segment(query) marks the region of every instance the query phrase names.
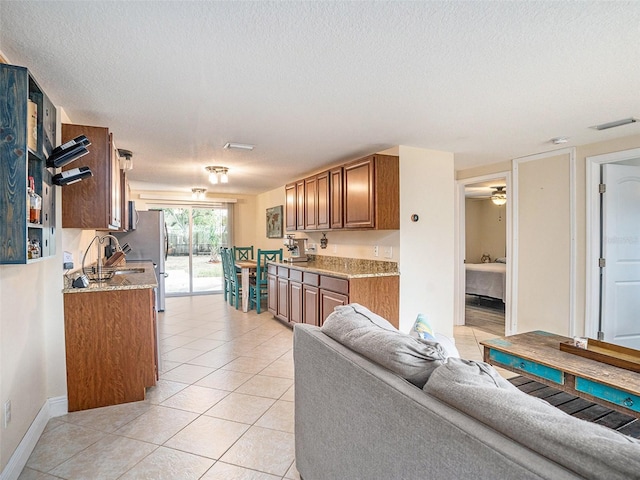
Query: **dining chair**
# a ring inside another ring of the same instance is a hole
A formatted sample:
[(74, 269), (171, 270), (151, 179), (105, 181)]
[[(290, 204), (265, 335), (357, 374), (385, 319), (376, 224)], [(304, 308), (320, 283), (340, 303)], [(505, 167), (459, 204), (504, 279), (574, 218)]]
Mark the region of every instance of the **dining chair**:
[(277, 250), (264, 250), (258, 249), (257, 254), (257, 262), (255, 279), (251, 281), (249, 294), (250, 296), (250, 304), (253, 308), (255, 304), (256, 313), (261, 314), (261, 302), (267, 295), (267, 262), (282, 262), (283, 250), (282, 248)]
[(229, 284), (228, 299), (230, 305), (234, 305), (237, 310), (239, 308), (242, 294), (241, 281), (238, 272), (236, 271), (235, 262), (232, 248), (227, 248), (223, 253), (223, 262), (226, 262), (229, 275), (228, 280)]
[(229, 247), (221, 247), (219, 251), (220, 251), (220, 255), (223, 269), (224, 293), (224, 300), (227, 301), (230, 294), (231, 284), (231, 280), (230, 278), (231, 272), (229, 269), (227, 258)]
[(235, 260), (241, 261), (242, 260), (254, 260), (254, 246), (242, 247), (238, 247), (234, 246), (233, 248)]

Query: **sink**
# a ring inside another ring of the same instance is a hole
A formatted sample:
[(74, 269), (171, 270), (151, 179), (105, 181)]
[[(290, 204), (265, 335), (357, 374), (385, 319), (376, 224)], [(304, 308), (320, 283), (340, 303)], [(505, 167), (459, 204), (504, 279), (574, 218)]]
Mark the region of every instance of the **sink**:
[(119, 269), (114, 271), (114, 275), (133, 274), (142, 273), (146, 272), (144, 268), (128, 268), (124, 269)]

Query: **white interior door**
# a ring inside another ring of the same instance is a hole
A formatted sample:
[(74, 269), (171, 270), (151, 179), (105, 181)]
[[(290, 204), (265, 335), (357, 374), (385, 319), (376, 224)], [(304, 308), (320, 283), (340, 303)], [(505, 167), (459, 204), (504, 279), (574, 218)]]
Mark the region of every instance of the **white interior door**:
[(640, 282), (640, 167), (628, 165), (606, 164), (602, 166), (602, 179), (606, 186), (606, 192), (602, 198), (602, 256), (607, 264), (602, 270), (602, 307), (601, 328), (605, 341), (633, 348), (640, 349)]

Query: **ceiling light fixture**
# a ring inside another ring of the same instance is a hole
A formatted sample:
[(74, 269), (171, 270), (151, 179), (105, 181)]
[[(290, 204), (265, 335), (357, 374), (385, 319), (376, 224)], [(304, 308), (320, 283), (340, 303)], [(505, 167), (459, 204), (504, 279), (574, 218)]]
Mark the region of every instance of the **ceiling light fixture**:
[(604, 130), (621, 126), (633, 123), (637, 123), (638, 119), (633, 117), (628, 118), (614, 121), (597, 125), (589, 127), (598, 130)]
[(208, 166), (204, 168), (209, 172), (209, 181), (213, 184), (224, 183), (228, 183), (228, 168), (221, 166)]
[(493, 187), (497, 189), (493, 191), (491, 196), (491, 200), (495, 205), (500, 206), (506, 204), (507, 199), (506, 192), (502, 189), (506, 188), (502, 186), (498, 187)]
[(206, 189), (202, 188), (192, 188), (192, 199), (199, 200), (204, 200), (205, 196)]
[(233, 149), (248, 150), (250, 151), (254, 149), (254, 145), (249, 144), (235, 143), (229, 142), (225, 144), (223, 148), (226, 149)]
[(130, 150), (121, 149), (117, 149), (118, 155), (120, 158), (120, 169), (124, 171), (129, 171), (133, 169), (132, 154)]
[(551, 142), (556, 145), (561, 144), (567, 143), (569, 139), (569, 137), (566, 137), (562, 136), (560, 137), (556, 137), (551, 139)]

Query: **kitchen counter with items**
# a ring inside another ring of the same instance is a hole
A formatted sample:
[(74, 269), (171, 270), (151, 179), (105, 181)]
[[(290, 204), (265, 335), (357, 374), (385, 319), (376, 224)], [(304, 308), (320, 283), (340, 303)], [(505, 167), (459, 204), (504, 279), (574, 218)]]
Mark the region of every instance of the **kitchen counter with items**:
[(290, 324), (305, 323), (320, 326), (336, 306), (351, 303), (358, 303), (386, 318), (397, 327), (399, 320), (399, 275), (397, 263), (358, 259), (323, 256), (309, 256), (309, 262), (270, 262), (268, 266), (268, 310), (276, 317)]
[(70, 278), (65, 277), (64, 288), (61, 292), (72, 294), (76, 293), (106, 291), (121, 290), (144, 289), (156, 288), (158, 284), (154, 266), (152, 262), (129, 262), (119, 266), (114, 269), (114, 274), (111, 278), (101, 281), (90, 281), (88, 287), (84, 288), (76, 288), (72, 287)]
[(72, 288), (70, 279), (65, 277), (64, 300), (65, 343), (66, 354), (68, 410), (73, 411), (144, 400), (146, 388), (155, 385), (158, 377), (158, 345), (155, 289), (157, 284), (153, 262), (131, 262), (116, 267), (111, 278), (98, 282), (90, 282), (87, 288)]

